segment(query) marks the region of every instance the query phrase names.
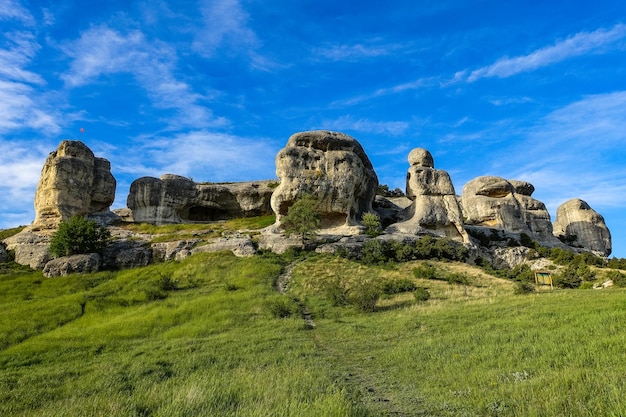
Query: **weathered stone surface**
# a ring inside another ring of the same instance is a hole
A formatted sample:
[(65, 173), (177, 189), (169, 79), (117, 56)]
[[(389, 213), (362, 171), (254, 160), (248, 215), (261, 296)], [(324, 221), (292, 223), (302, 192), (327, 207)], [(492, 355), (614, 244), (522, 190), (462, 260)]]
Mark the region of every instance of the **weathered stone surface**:
[(574, 198), (558, 206), (556, 220), (554, 224), (554, 235), (560, 237), (564, 242), (573, 247), (583, 248), (597, 253), (606, 256), (610, 255), (612, 250), (612, 242), (610, 232), (606, 225), (603, 217), (589, 206), (586, 202), (578, 198)]
[(482, 176), (469, 181), (464, 187), (462, 193), (462, 206), (466, 224), (471, 225), (482, 226), (509, 231), (517, 233), (523, 232), (528, 233), (529, 229), (523, 220), (522, 209), (519, 202), (514, 196), (515, 190), (512, 184), (503, 178), (491, 176)]
[(150, 244), (153, 252), (153, 258), (162, 261), (181, 260), (191, 255), (191, 252), (195, 245), (197, 245), (200, 239), (188, 239), (184, 240), (167, 242), (161, 242)]
[(386, 229), (386, 233), (429, 234), (445, 237), (462, 242), (469, 243), (469, 238), (463, 226), (463, 220), (460, 206), (458, 202), (452, 182), (447, 172), (435, 169), (433, 157), (427, 149), (417, 148), (410, 152), (408, 159), (411, 166), (408, 171), (406, 181), (406, 196), (413, 201), (406, 213), (411, 217), (405, 221), (391, 225)]
[(512, 180), (491, 176), (482, 176), (468, 182), (463, 188), (462, 203), (462, 208), (465, 219), (465, 224), (503, 230), (507, 232), (519, 234), (526, 234), (543, 245), (550, 246), (560, 245), (559, 241), (553, 237), (551, 219), (546, 207), (542, 202), (533, 198), (534, 186), (527, 182)]
[(70, 141), (64, 140), (55, 151), (50, 153), (42, 169), (35, 197), (35, 205), (36, 217), (30, 228), (34, 230), (54, 230), (61, 221), (67, 220), (74, 215), (84, 215), (108, 211), (115, 198), (116, 181), (110, 171), (110, 163), (105, 159), (95, 157), (93, 153), (86, 145), (79, 141)]
[(100, 267), (101, 257), (96, 253), (89, 254), (80, 254), (64, 257), (57, 258), (47, 262), (43, 270), (43, 275), (49, 278), (53, 277), (66, 276), (75, 273), (93, 273), (98, 271)]
[(0, 263), (7, 262), (9, 259), (9, 255), (7, 251), (6, 252), (6, 247), (4, 243), (2, 242), (0, 242)]
[(132, 217), (134, 221), (156, 224), (201, 222), (271, 214), (270, 200), (275, 182), (271, 181), (263, 181), (217, 184), (196, 183), (188, 178), (167, 173), (159, 178), (143, 177), (132, 182), (127, 200), (127, 207), (132, 210)]
[(23, 265), (27, 265), (31, 268), (41, 270), (52, 257), (49, 250), (50, 242), (50, 238), (45, 235), (33, 232), (27, 228), (15, 235), (4, 240), (8, 250), (13, 250), (15, 254), (15, 262)]
[(404, 220), (408, 217), (406, 213), (408, 208), (414, 203), (408, 197), (385, 197), (377, 195), (372, 205), (374, 210), (379, 216), (383, 228), (387, 226)]
[(152, 251), (145, 242), (128, 240), (117, 240), (110, 243), (103, 252), (102, 263), (102, 268), (117, 269), (127, 269), (149, 265), (152, 261)]
[(271, 197), (271, 206), (277, 218), (274, 230), (278, 230), (282, 216), (286, 215), (290, 206), (304, 194), (310, 194), (318, 200), (317, 208), (321, 214), (321, 227), (323, 232), (332, 233), (355, 234), (360, 232), (359, 221), (364, 213), (371, 212), (378, 185), (378, 179), (370, 161), (359, 142), (350, 136), (338, 132), (322, 131), (299, 132), (290, 137), (286, 146), (276, 155), (276, 173), (280, 180), (280, 184)]
[(256, 249), (250, 237), (246, 235), (241, 236), (227, 237), (223, 237), (215, 241), (208, 244), (195, 247), (191, 250), (191, 254), (207, 252), (212, 252), (231, 251), (235, 256), (242, 257), (247, 257), (252, 256), (256, 253)]

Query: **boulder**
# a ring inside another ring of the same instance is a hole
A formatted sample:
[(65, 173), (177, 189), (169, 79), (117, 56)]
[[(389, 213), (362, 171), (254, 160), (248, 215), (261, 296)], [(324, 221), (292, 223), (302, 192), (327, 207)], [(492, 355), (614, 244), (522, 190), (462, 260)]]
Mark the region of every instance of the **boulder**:
[(149, 265), (152, 261), (152, 251), (146, 242), (130, 240), (115, 240), (106, 247), (103, 252), (102, 263), (102, 267), (110, 269), (129, 269)]
[(558, 207), (556, 219), (553, 227), (555, 236), (559, 237), (560, 240), (572, 247), (585, 249), (599, 254), (602, 256), (610, 256), (612, 249), (612, 244), (611, 235), (603, 217), (589, 206), (586, 202), (578, 198), (574, 198), (564, 203)]
[(57, 258), (47, 262), (43, 270), (43, 275), (49, 278), (53, 277), (66, 276), (75, 273), (93, 273), (98, 271), (100, 267), (101, 257), (96, 253), (92, 253), (90, 254), (80, 254)]
[(515, 197), (515, 188), (511, 183), (503, 178), (492, 176), (482, 176), (469, 181), (464, 187), (462, 193), (462, 207), (466, 224), (487, 227), (517, 233), (529, 233), (530, 231), (523, 219), (522, 208), (519, 202)]
[(196, 183), (190, 179), (178, 175), (166, 174), (159, 178), (149, 177), (143, 177), (136, 180), (131, 184), (130, 190), (127, 200), (127, 206), (132, 212), (132, 219), (136, 222), (142, 222), (154, 224), (204, 222), (243, 217), (248, 217), (271, 214), (270, 199), (276, 181), (262, 181), (235, 183)]
[(191, 251), (200, 241), (200, 239), (187, 239), (177, 241), (152, 243), (151, 246), (153, 254), (153, 258), (162, 261), (181, 260), (191, 255)]
[(40, 233), (36, 233), (26, 228), (19, 233), (4, 240), (8, 250), (14, 251), (16, 263), (29, 266), (30, 268), (39, 270), (43, 269), (47, 262), (51, 260), (52, 256), (49, 250), (50, 242), (49, 236)]
[(441, 237), (446, 237), (460, 242), (469, 243), (469, 237), (464, 229), (462, 214), (451, 179), (446, 171), (435, 169), (433, 157), (427, 149), (417, 148), (411, 151), (408, 158), (410, 167), (407, 173), (406, 184), (406, 195), (413, 202), (407, 209), (408, 220), (391, 225), (386, 229), (386, 233), (401, 233), (417, 235), (422, 234), (430, 234)]
[(287, 144), (276, 156), (276, 173), (280, 180), (280, 184), (273, 193), (271, 199), (271, 206), (277, 218), (273, 230), (278, 231), (282, 217), (287, 214), (290, 206), (304, 194), (310, 194), (318, 200), (317, 208), (321, 217), (321, 228), (324, 233), (339, 233), (348, 235), (360, 233), (359, 221), (364, 213), (373, 211), (372, 206), (378, 185), (378, 179), (371, 163), (359, 142), (355, 139), (342, 133), (326, 131), (299, 132), (290, 137)]
[(559, 241), (554, 238), (550, 215), (544, 203), (531, 197), (535, 189), (532, 184), (523, 181), (511, 180), (493, 176), (481, 176), (470, 181), (464, 186), (462, 196), (462, 208), (466, 225), (477, 226), (501, 230), (519, 235), (525, 234), (543, 245), (552, 247), (561, 245)]
[(377, 194), (372, 205), (374, 210), (379, 216), (382, 225), (385, 227), (391, 224), (405, 220), (407, 217), (407, 209), (414, 203), (410, 199), (404, 196), (400, 197), (385, 197)]
[(51, 152), (45, 161), (37, 188), (34, 202), (36, 214), (35, 220), (29, 229), (47, 231), (55, 229), (61, 221), (65, 221), (74, 215), (86, 215), (108, 211), (115, 198), (116, 181), (110, 170), (110, 163), (105, 159), (95, 157), (92, 151), (82, 142), (63, 140), (55, 151)]
[(192, 254), (208, 252), (214, 252), (231, 251), (236, 257), (247, 257), (252, 256), (256, 253), (256, 249), (250, 237), (246, 235), (242, 235), (240, 236), (222, 237), (215, 241), (204, 245), (194, 247), (190, 252)]

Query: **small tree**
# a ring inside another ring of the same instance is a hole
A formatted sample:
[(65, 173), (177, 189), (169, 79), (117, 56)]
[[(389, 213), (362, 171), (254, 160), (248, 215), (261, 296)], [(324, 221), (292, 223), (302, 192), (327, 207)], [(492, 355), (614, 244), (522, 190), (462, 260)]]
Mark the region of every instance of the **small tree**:
[(288, 213), (282, 219), (282, 226), (285, 231), (285, 233), (288, 237), (293, 234), (300, 236), (303, 244), (307, 237), (314, 235), (320, 226), (320, 219), (319, 214), (315, 209), (317, 202), (315, 198), (309, 194), (305, 194), (289, 208)]
[(363, 214), (362, 218), (362, 222), (366, 227), (366, 234), (373, 237), (381, 234), (380, 229), (381, 225), (380, 218), (377, 214), (368, 212)]
[(53, 255), (58, 257), (63, 256), (68, 256), (76, 254), (93, 253), (100, 253), (105, 247), (110, 236), (110, 232), (104, 227), (93, 221), (88, 220), (82, 216), (74, 215), (66, 222), (61, 222), (58, 229), (51, 238), (50, 250)]

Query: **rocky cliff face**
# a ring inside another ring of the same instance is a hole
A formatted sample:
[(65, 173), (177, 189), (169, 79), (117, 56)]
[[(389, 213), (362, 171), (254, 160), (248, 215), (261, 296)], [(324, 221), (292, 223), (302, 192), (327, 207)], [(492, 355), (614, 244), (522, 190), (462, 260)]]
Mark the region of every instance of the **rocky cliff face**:
[(187, 178), (175, 175), (167, 174), (159, 178), (143, 177), (134, 181), (131, 185), (127, 201), (128, 208), (132, 210), (133, 221), (157, 224), (212, 221), (241, 217), (257, 216), (271, 213), (270, 198), (273, 191), (273, 181), (263, 181), (221, 184), (210, 184), (196, 183)]
[(410, 217), (406, 221), (394, 224), (385, 231), (389, 233), (426, 234), (432, 234), (443, 237), (447, 237), (462, 242), (469, 243), (469, 238), (463, 226), (463, 220), (461, 211), (451, 179), (446, 171), (435, 169), (433, 157), (427, 149), (417, 148), (410, 152), (408, 159), (410, 165), (406, 180), (406, 195), (413, 203), (408, 207), (407, 212)]
[(276, 173), (280, 180), (280, 184), (271, 197), (271, 206), (277, 218), (276, 226), (280, 225), (281, 217), (287, 214), (289, 207), (304, 194), (309, 194), (315, 197), (319, 203), (317, 208), (321, 214), (321, 227), (328, 232), (354, 234), (361, 230), (357, 227), (363, 214), (372, 211), (372, 205), (378, 185), (378, 179), (370, 161), (362, 147), (354, 138), (341, 133), (326, 131), (299, 132), (291, 136), (286, 146), (276, 155)]
[(86, 145), (79, 141), (66, 141), (61, 142), (57, 150), (49, 154), (42, 169), (35, 197), (35, 204), (36, 218), (31, 226), (32, 230), (46, 230), (55, 229), (61, 221), (67, 220), (74, 215), (86, 215), (108, 211), (115, 198), (116, 181), (111, 173), (109, 160), (95, 157), (93, 153)]
[(564, 203), (558, 207), (556, 220), (554, 224), (554, 234), (570, 246), (590, 250), (604, 256), (610, 255), (612, 250), (612, 245), (610, 232), (606, 225), (603, 217), (594, 210), (584, 201), (576, 198), (575, 198)]

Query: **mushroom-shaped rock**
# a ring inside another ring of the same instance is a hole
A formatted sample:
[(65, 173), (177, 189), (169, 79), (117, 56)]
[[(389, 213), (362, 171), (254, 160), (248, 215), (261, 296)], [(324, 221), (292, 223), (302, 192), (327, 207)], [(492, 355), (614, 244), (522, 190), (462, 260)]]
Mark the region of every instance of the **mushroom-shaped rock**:
[(529, 233), (530, 231), (524, 220), (520, 203), (515, 197), (515, 187), (508, 181), (503, 178), (492, 176), (482, 176), (469, 181), (464, 187), (462, 193), (462, 205), (466, 225), (481, 226), (508, 231), (515, 233)]
[(554, 234), (567, 244), (573, 247), (580, 247), (606, 256), (611, 255), (612, 247), (611, 235), (603, 217), (589, 206), (589, 204), (579, 198), (574, 198), (564, 203), (558, 207), (556, 219), (554, 225)]
[(443, 237), (447, 237), (462, 242), (469, 242), (469, 238), (463, 226), (462, 214), (451, 179), (446, 171), (435, 169), (433, 157), (427, 149), (417, 148), (410, 152), (408, 159), (410, 167), (407, 173), (406, 184), (406, 196), (413, 201), (407, 210), (411, 217), (406, 221), (388, 226), (387, 233), (432, 234)]
[(149, 177), (143, 177), (134, 181), (131, 185), (127, 201), (127, 206), (132, 212), (133, 221), (157, 224), (201, 222), (221, 220), (240, 217), (247, 217), (270, 214), (271, 210), (269, 202), (272, 192), (272, 181), (263, 181), (219, 184), (215, 183), (197, 183), (185, 177), (166, 173), (159, 178)]
[(35, 204), (36, 217), (31, 228), (35, 230), (55, 229), (61, 221), (67, 220), (74, 215), (84, 215), (107, 212), (115, 197), (116, 182), (110, 170), (110, 163), (105, 159), (95, 157), (92, 151), (81, 141), (61, 141), (57, 150), (49, 154), (42, 169), (35, 197)]
[(329, 232), (344, 234), (354, 234), (359, 232), (358, 223), (364, 213), (372, 211), (372, 205), (378, 185), (378, 180), (370, 160), (357, 140), (342, 133), (327, 131), (298, 132), (290, 137), (287, 144), (276, 156), (276, 173), (280, 180), (280, 184), (272, 194), (271, 206), (276, 215), (276, 226), (280, 225), (282, 216), (286, 215), (290, 206), (305, 194), (310, 194), (317, 199), (317, 209), (321, 215), (321, 228)]

